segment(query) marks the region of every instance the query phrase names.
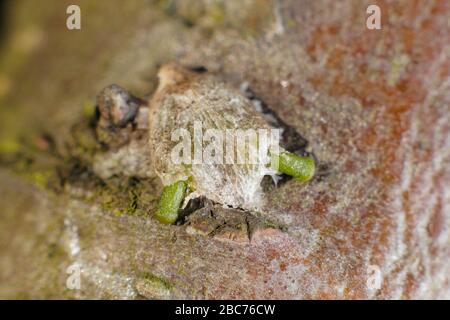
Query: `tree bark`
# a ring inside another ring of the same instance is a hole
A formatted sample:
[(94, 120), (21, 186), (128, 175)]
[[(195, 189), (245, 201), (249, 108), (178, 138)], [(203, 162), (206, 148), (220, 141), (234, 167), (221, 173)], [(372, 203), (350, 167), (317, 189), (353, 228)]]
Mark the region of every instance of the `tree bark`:
[[(448, 1), (380, 1), (382, 30), (366, 29), (367, 1), (227, 1), (197, 1), (195, 6), (185, 6), (183, 1), (48, 1), (44, 7), (33, 0), (8, 3), (8, 21), (0, 57), (0, 298), (88, 298), (149, 299), (198, 298), (275, 299), (450, 298), (450, 33)], [(148, 98), (156, 87), (158, 65), (175, 59), (186, 66), (203, 66), (237, 87), (248, 86), (256, 98), (274, 110), (280, 118), (306, 139), (319, 164), (319, 172), (312, 181), (303, 185), (290, 180), (266, 192), (264, 210), (256, 215), (213, 207), (211, 216), (203, 210), (194, 211), (184, 224), (165, 226), (151, 218), (162, 186), (157, 179), (129, 179), (120, 176), (104, 181), (92, 173), (92, 156), (101, 149), (94, 137), (92, 123), (96, 94), (105, 86), (115, 82), (139, 96)], [(74, 3), (81, 7), (81, 30), (67, 30), (65, 23), (67, 5)], [(80, 289), (67, 285), (74, 274), (70, 266), (80, 267)]]

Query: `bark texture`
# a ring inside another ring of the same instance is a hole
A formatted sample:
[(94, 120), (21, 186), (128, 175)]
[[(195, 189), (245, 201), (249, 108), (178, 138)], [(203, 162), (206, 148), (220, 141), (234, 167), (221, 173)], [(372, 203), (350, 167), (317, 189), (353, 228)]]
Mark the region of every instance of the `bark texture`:
[[(198, 298), (273, 299), (450, 298), (450, 5), (449, 1), (289, 1), (198, 1), (188, 6), (186, 1), (47, 1), (45, 5), (33, 0), (10, 2), (7, 32), (3, 35), (0, 59), (0, 298)], [(187, 66), (204, 66), (236, 87), (247, 86), (256, 98), (275, 111), (280, 118), (306, 139), (321, 168), (315, 179), (304, 185), (291, 180), (267, 191), (263, 210), (257, 215), (214, 207), (195, 211), (180, 225), (165, 226), (151, 218), (162, 184), (156, 179), (135, 179), (116, 176), (105, 181), (93, 174), (92, 158), (103, 151), (96, 141), (92, 121), (96, 94), (105, 86), (115, 82), (141, 97), (150, 97), (156, 86), (158, 66), (173, 59)], [(70, 31), (65, 28), (66, 7), (74, 2), (81, 6), (82, 30)], [(367, 6), (376, 3), (382, 10), (382, 30), (366, 29)], [(81, 290), (67, 289), (67, 268), (75, 263), (81, 267)], [(381, 287), (373, 290), (370, 284), (373, 266), (380, 269)]]

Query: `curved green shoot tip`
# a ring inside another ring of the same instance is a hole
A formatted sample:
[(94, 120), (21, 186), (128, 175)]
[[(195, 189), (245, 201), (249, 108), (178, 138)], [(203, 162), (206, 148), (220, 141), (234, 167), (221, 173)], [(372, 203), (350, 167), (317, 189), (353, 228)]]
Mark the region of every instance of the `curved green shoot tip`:
[(162, 223), (166, 224), (170, 224), (175, 222), (178, 218), (178, 212), (181, 205), (184, 199), (187, 186), (186, 181), (179, 181), (171, 185), (164, 187), (159, 203), (158, 208), (155, 214), (155, 218)]
[(297, 180), (303, 182), (310, 180), (314, 176), (315, 168), (315, 163), (313, 157), (302, 157), (295, 154), (288, 152), (284, 151), (276, 155), (272, 155), (272, 168), (288, 175), (293, 176)]

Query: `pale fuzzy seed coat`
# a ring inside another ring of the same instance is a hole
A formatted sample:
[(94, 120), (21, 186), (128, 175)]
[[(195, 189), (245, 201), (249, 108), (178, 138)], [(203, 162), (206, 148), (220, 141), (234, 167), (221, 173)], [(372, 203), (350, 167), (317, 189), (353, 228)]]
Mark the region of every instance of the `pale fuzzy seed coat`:
[(209, 199), (226, 205), (248, 209), (257, 209), (261, 203), (262, 190), (260, 185), (264, 175), (273, 174), (272, 170), (263, 165), (216, 164), (210, 165), (204, 163), (191, 165), (175, 164), (171, 161), (171, 152), (180, 141), (172, 141), (172, 134), (174, 130), (182, 128), (187, 129), (193, 138), (194, 121), (201, 121), (204, 133), (208, 129), (239, 129), (243, 130), (252, 129), (273, 129), (254, 108), (250, 101), (237, 90), (220, 81), (212, 75), (207, 73), (196, 73), (174, 63), (162, 66), (158, 74), (159, 85), (149, 105), (149, 142), (152, 167), (165, 185), (169, 185), (180, 180), (192, 179), (191, 184), (196, 191), (190, 196), (205, 196)]

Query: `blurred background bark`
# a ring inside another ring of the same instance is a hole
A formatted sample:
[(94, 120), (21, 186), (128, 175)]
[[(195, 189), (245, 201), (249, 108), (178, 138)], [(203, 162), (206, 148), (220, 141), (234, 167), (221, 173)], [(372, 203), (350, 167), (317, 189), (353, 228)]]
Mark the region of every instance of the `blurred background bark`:
[[(26, 0), (1, 2), (0, 91), (0, 298), (189, 298), (284, 299), (325, 298), (351, 299), (366, 298), (450, 298), (450, 1), (334, 1), (256, 0), (234, 1), (213, 0), (95, 1)], [(320, 173), (312, 182), (303, 185), (290, 181), (267, 193), (264, 211), (258, 214), (251, 241), (241, 241), (239, 227), (232, 226), (219, 237), (201, 235), (194, 225), (162, 226), (151, 218), (161, 187), (158, 181), (118, 178), (102, 181), (91, 172), (91, 158), (99, 149), (92, 131), (96, 94), (105, 86), (115, 82), (141, 97), (150, 97), (156, 85), (157, 66), (172, 59), (191, 66), (204, 66), (238, 87), (244, 83), (285, 121), (306, 138), (320, 165)], [(73, 2), (81, 7), (81, 30), (66, 29), (66, 7)], [(376, 3), (381, 9), (382, 30), (366, 29), (367, 5)], [(81, 289), (72, 290), (66, 286), (69, 265), (81, 267)], [(380, 272), (380, 289), (371, 287), (373, 267)]]

